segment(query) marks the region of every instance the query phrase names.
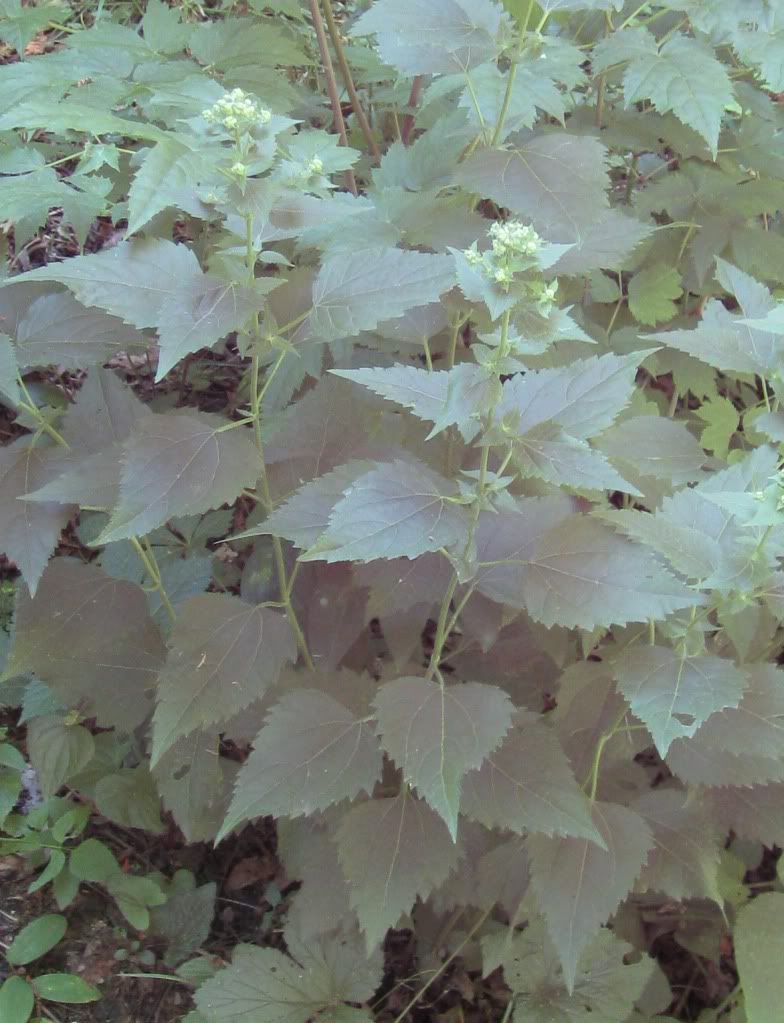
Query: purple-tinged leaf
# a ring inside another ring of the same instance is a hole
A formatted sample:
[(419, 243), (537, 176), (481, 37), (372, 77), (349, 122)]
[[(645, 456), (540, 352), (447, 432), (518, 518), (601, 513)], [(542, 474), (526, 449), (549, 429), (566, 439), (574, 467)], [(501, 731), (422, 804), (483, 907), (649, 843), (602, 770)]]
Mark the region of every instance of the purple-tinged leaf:
[(234, 500), (244, 487), (255, 487), (261, 471), (261, 458), (247, 430), (222, 431), (225, 422), (218, 417), (189, 410), (181, 414), (150, 414), (139, 421), (125, 444), (119, 499), (108, 524), (95, 543), (101, 544), (148, 533), (174, 516), (204, 512)]
[(602, 848), (586, 838), (550, 837), (539, 834), (532, 835), (527, 842), (531, 874), (531, 884), (546, 920), (550, 937), (562, 963), (567, 988), (571, 993), (575, 984), (578, 963), (584, 950), (634, 884), (653, 845), (653, 837), (643, 818), (633, 811), (616, 804), (596, 802), (592, 807), (593, 820), (606, 848)]
[(7, 557), (17, 565), (30, 591), (34, 594), (50, 556), (55, 548), (59, 536), (75, 509), (71, 504), (50, 501), (40, 502), (19, 499), (44, 486), (61, 472), (61, 449), (39, 442), (33, 445), (30, 437), (24, 436), (0, 449), (0, 547)]
[(567, 760), (554, 733), (532, 715), (520, 713), (517, 725), (498, 749), (486, 758), (481, 768), (468, 774), (464, 779), (461, 806), (463, 814), (489, 827), (505, 828), (519, 833), (540, 832), (548, 835), (559, 834), (585, 838), (598, 842), (602, 841), (590, 815), (590, 803), (575, 781)]
[(369, 561), (380, 558), (414, 558), (426, 552), (456, 545), (467, 536), (468, 520), (466, 509), (454, 501), (458, 493), (456, 484), (443, 478), (423, 463), (410, 459), (378, 465), (371, 471), (354, 480), (332, 511), (328, 528), (319, 540), (300, 560), (353, 561)]
[(668, 646), (629, 647), (614, 659), (612, 669), (620, 689), (629, 702), (631, 710), (649, 729), (660, 754), (664, 758), (675, 739), (693, 736), (700, 726), (717, 711), (738, 706), (749, 680), (747, 672), (738, 668), (729, 660), (708, 655), (685, 656)]
[(403, 772), (404, 777), (446, 822), (452, 836), (456, 839), (462, 780), (467, 772), (479, 768), (486, 756), (499, 746), (512, 724), (513, 706), (507, 694), (498, 688), (471, 682), (446, 686), (422, 678), (404, 677), (381, 686), (375, 701), (379, 731), (383, 746)]
[(192, 597), (182, 605), (169, 640), (169, 652), (158, 683), (157, 706), (153, 722), (152, 763), (156, 764), (164, 752), (178, 739), (197, 729), (227, 720), (261, 697), (270, 685), (275, 683), (284, 665), (296, 659), (296, 642), (290, 626), (282, 614), (268, 608), (248, 604), (229, 594), (206, 593)]
[(537, 231), (552, 242), (578, 242), (609, 206), (608, 197), (607, 151), (600, 141), (593, 138), (574, 136), (562, 132), (535, 136), (512, 150), (480, 149), (458, 166), (455, 181), (465, 188), (530, 219)]
[(424, 899), (436, 887), (445, 881), (458, 861), (458, 848), (453, 842), (443, 821), (425, 802), (415, 799), (405, 788), (397, 797), (370, 800), (355, 806), (346, 813), (337, 831), (338, 855), (345, 874), (352, 884), (350, 900), (365, 933), (368, 950), (375, 948), (389, 929), (397, 923), (401, 915), (410, 911), (417, 896)]
[(48, 684), (64, 706), (79, 709), (84, 717), (96, 717), (100, 726), (114, 726), (127, 733), (143, 722), (151, 709), (150, 695), (166, 652), (158, 630), (149, 615), (146, 596), (140, 586), (106, 576), (98, 567), (59, 557), (48, 566), (33, 599), (23, 590), (18, 601), (14, 644), (7, 671), (18, 675), (29, 671)]
[(232, 802), (220, 834), (224, 836), (242, 822), (266, 815), (295, 817), (310, 814), (346, 799), (353, 799), (363, 791), (370, 793), (381, 772), (382, 757), (378, 741), (369, 722), (358, 718), (332, 696), (314, 689), (300, 689), (288, 693), (269, 711), (265, 724), (254, 741), (254, 749), (239, 773)]

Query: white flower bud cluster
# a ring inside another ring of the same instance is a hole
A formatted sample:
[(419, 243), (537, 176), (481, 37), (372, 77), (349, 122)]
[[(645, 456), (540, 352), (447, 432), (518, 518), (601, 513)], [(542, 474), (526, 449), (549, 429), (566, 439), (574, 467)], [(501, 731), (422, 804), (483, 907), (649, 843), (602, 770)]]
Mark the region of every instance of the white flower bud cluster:
[[(465, 259), (489, 280), (504, 290), (508, 290), (518, 273), (539, 269), (538, 254), (544, 242), (534, 228), (517, 220), (494, 222), (489, 229), (492, 248), (485, 252), (478, 251), (477, 242), (463, 252)], [(546, 284), (540, 281), (526, 281), (527, 285), (541, 313), (546, 316), (555, 301), (558, 287), (557, 282)]]
[(221, 126), (231, 134), (240, 135), (257, 126), (269, 123), (272, 115), (270, 110), (260, 106), (258, 102), (241, 89), (236, 88), (216, 102), (212, 107), (204, 111), (202, 115), (207, 123)]

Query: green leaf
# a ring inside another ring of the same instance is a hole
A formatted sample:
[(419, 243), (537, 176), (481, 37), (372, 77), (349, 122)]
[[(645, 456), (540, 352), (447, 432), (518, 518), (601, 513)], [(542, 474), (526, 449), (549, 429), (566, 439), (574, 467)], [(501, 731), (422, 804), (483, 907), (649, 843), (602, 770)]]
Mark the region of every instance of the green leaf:
[(108, 847), (102, 842), (94, 838), (88, 838), (73, 849), (69, 859), (69, 869), (72, 875), (80, 880), (101, 883), (105, 882), (108, 878), (120, 872), (120, 865)]
[(604, 433), (596, 442), (597, 447), (605, 454), (618, 462), (621, 469), (635, 481), (649, 477), (660, 479), (676, 485), (688, 483), (700, 478), (701, 470), (707, 459), (699, 443), (683, 423), (661, 416), (634, 416), (620, 421)]
[[(697, 605), (703, 600), (663, 569), (657, 559), (644, 548), (618, 536), (599, 523), (583, 516), (571, 516), (548, 528), (549, 505), (530, 499), (518, 502), (519, 511), (480, 516), (477, 542), (480, 557), (476, 588), (491, 599), (528, 612), (536, 620), (549, 627), (555, 624), (586, 629), (662, 617), (677, 609)], [(529, 516), (537, 509), (536, 520)]]
[(402, 365), (381, 368), (371, 367), (355, 370), (333, 370), (333, 374), (363, 385), (386, 399), (397, 403), (409, 409), (419, 418), (436, 424), (429, 437), (433, 437), (450, 425), (457, 425), (466, 440), (471, 440), (479, 427), (475, 419), (479, 415), (491, 386), (488, 374), (479, 367), (465, 362), (447, 371), (429, 371), (412, 366)]
[(371, 330), (383, 321), (395, 319), (411, 309), (434, 301), (454, 284), (454, 269), (451, 257), (391, 248), (384, 248), (334, 255), (324, 261), (313, 285), (313, 310), (295, 338), (324, 342), (355, 336), (363, 330)]
[[(174, 966), (194, 953), (208, 938), (215, 910), (216, 886), (214, 882), (195, 887), (175, 887), (174, 882), (164, 904), (154, 909), (150, 915), (152, 933), (162, 936), (169, 942), (164, 960), (168, 966)], [(180, 870), (173, 880), (176, 884), (179, 875), (185, 874), (190, 877), (193, 885), (193, 877)]]
[(69, 724), (60, 716), (43, 716), (34, 718), (28, 725), (27, 739), (30, 761), (36, 772), (45, 799), (54, 795), (67, 780), (82, 770), (92, 759), (95, 748), (92, 734), (79, 724)]
[(491, 199), (517, 213), (529, 218), (538, 232), (552, 241), (566, 243), (577, 241), (585, 230), (600, 217), (608, 207), (609, 180), (606, 168), (606, 148), (595, 139), (559, 133), (533, 137), (520, 146), (509, 150), (489, 149), (477, 151), (456, 169), (456, 182), (469, 190)]
[(28, 923), (15, 937), (5, 954), (9, 963), (15, 966), (26, 965), (43, 956), (61, 941), (67, 929), (67, 920), (60, 914), (45, 914)]
[(726, 659), (705, 655), (690, 657), (666, 647), (627, 648), (614, 662), (613, 673), (634, 714), (647, 725), (661, 756), (665, 756), (675, 738), (693, 736), (699, 727), (714, 713), (725, 708), (737, 707), (748, 682), (748, 675)]
[(34, 594), (61, 532), (72, 514), (72, 506), (60, 503), (32, 503), (19, 499), (24, 495), (46, 484), (58, 471), (57, 450), (42, 443), (32, 444), (28, 436), (18, 438), (0, 450), (0, 546), (9, 559), (16, 563), (30, 591)]
[(351, 880), (350, 899), (366, 937), (368, 951), (374, 949), (403, 913), (409, 912), (417, 896), (424, 898), (447, 878), (459, 859), (458, 846), (453, 842), (443, 821), (425, 802), (415, 799), (405, 787), (397, 797), (374, 799), (355, 805), (344, 815), (337, 832), (338, 856), (346, 877)]
[(735, 953), (748, 1023), (765, 1023), (776, 1015), (784, 997), (784, 982), (779, 965), (784, 948), (780, 925), (781, 914), (784, 909), (784, 894), (777, 892), (765, 892), (739, 909), (734, 936)]
[(479, 768), (486, 756), (499, 746), (511, 725), (513, 708), (508, 696), (500, 688), (470, 682), (446, 687), (422, 678), (404, 677), (385, 684), (379, 689), (375, 702), (383, 746), (403, 772), (404, 777), (445, 821), (454, 840), (456, 839), (462, 780), (467, 772)]
[(288, 500), (279, 506), (258, 526), (233, 536), (232, 540), (259, 535), (270, 534), (288, 539), (296, 546), (302, 548), (310, 548), (328, 528), (330, 517), (336, 504), (343, 499), (350, 485), (373, 468), (373, 462), (357, 460), (343, 465), (303, 486)]
[(708, 47), (694, 39), (683, 35), (677, 35), (662, 46), (658, 53), (643, 54), (634, 58), (625, 73), (623, 80), (625, 105), (628, 107), (644, 99), (649, 99), (660, 113), (671, 111), (685, 124), (697, 131), (707, 142), (715, 160), (721, 123), (725, 107), (733, 101), (733, 89), (725, 66), (719, 62)]
[(457, 544), (466, 536), (467, 522), (466, 511), (452, 500), (457, 496), (457, 486), (421, 463), (408, 459), (378, 465), (371, 471), (355, 479), (331, 513), (328, 527), (317, 544), (299, 560), (354, 561), (369, 561), (379, 558), (416, 557), (426, 552)]
[(560, 973), (558, 958), (546, 937), (541, 922), (536, 921), (521, 933), (489, 935), (482, 942), (485, 975), (498, 965), (503, 965), (505, 980), (515, 995), (515, 1023), (550, 1023), (556, 1019), (559, 1023), (572, 1023), (588, 1015), (592, 1023), (615, 1023), (628, 1017), (655, 969), (653, 961), (646, 957), (626, 966), (625, 959), (632, 947), (620, 941), (608, 930), (599, 930), (580, 961), (572, 992), (568, 990)]
[(462, 813), (488, 827), (505, 828), (519, 833), (530, 832), (570, 835), (601, 842), (599, 833), (591, 819), (589, 802), (576, 783), (565, 755), (553, 733), (531, 715), (519, 713), (517, 726), (506, 738), (499, 749), (487, 756), (481, 767), (464, 778), (461, 805)]
[(145, 7), (145, 12), (141, 22), (144, 39), (148, 46), (161, 53), (177, 53), (184, 49), (192, 30), (192, 24), (181, 24), (181, 13), (178, 9), (170, 7), (159, 0), (147, 0)]
[(659, 788), (645, 793), (634, 802), (631, 808), (644, 817), (653, 835), (655, 844), (640, 877), (640, 889), (660, 892), (675, 899), (695, 898), (712, 900), (722, 907), (723, 902), (718, 885), (720, 850), (724, 837), (719, 835), (715, 824), (709, 817), (707, 804), (701, 793)]
[(188, 842), (208, 841), (215, 838), (224, 819), (230, 795), (234, 765), (218, 755), (218, 729), (196, 731), (179, 740), (162, 756), (153, 772), (164, 806), (171, 814)]
[[(551, 268), (558, 274), (581, 274), (594, 269), (621, 269), (638, 246), (653, 234), (654, 228), (618, 209), (606, 209), (575, 238), (574, 244)], [(617, 301), (620, 294), (611, 299), (603, 297), (602, 301)]]
[(678, 312), (675, 302), (683, 293), (680, 274), (676, 268), (661, 264), (655, 264), (639, 271), (633, 276), (628, 285), (628, 302), (631, 313), (641, 323), (650, 325), (671, 320)]
[(377, 0), (372, 7), (354, 23), (352, 34), (357, 36), (375, 34), (380, 55), (383, 60), (406, 75), (431, 74), (449, 74), (467, 70), (496, 57), (499, 49), (498, 39), (500, 28), (508, 22), (501, 6), (488, 0)]
[(205, 726), (227, 720), (261, 697), (269, 686), (275, 683), (284, 665), (296, 659), (296, 639), (286, 618), (274, 610), (249, 604), (230, 594), (207, 593), (192, 597), (182, 605), (169, 640), (169, 652), (158, 682), (157, 705), (153, 722), (152, 765), (156, 764), (162, 755), (177, 739)]
[(0, 987), (0, 1014), (6, 1023), (27, 1023), (33, 1011), (35, 1000), (33, 989), (27, 981), (19, 976), (11, 976), (6, 979)]
[(265, 724), (254, 741), (254, 749), (239, 774), (232, 802), (220, 835), (225, 835), (243, 821), (266, 815), (294, 817), (325, 809), (333, 803), (354, 798), (364, 791), (370, 795), (380, 774), (382, 760), (378, 742), (369, 723), (359, 718), (329, 694), (313, 689), (302, 689), (286, 694), (268, 713)]
[(275, 949), (239, 944), (235, 949), (231, 966), (219, 972), (200, 987), (196, 995), (196, 1006), (209, 1020), (231, 1022), (241, 1018), (260, 1023), (305, 1023), (315, 1017), (339, 1020), (346, 1001), (361, 1002), (371, 998), (381, 979), (380, 956), (374, 956), (368, 962), (355, 934), (348, 933), (335, 940), (306, 944), (287, 933), (287, 948), (296, 961)]
[(199, 22), (189, 40), (189, 49), (194, 58), (203, 64), (213, 66), (222, 71), (232, 70), (236, 72), (248, 67), (299, 66), (312, 64), (312, 59), (303, 49), (294, 35), (286, 30), (285, 22), (280, 23), (267, 18), (260, 22), (251, 18), (234, 17), (224, 20)]
[(162, 906), (166, 901), (166, 896), (152, 879), (121, 873), (106, 879), (105, 887), (115, 900), (120, 911), (129, 923), (138, 930), (147, 931), (150, 926), (150, 907)]
[(555, 422), (572, 438), (587, 439), (607, 429), (632, 397), (640, 354), (621, 356), (610, 354), (576, 361), (562, 367), (517, 374), (504, 384), (502, 400), (498, 409), (499, 418), (504, 418), (521, 437), (542, 423)]
[(567, 990), (572, 994), (576, 981), (578, 964), (585, 949), (634, 884), (653, 844), (653, 838), (645, 822), (637, 813), (617, 804), (594, 802), (592, 806), (593, 820), (606, 848), (602, 848), (586, 838), (556, 837), (534, 834), (528, 839), (532, 887), (547, 922), (548, 932), (561, 961)]
[[(15, 228), (21, 242), (26, 242), (41, 228), (45, 227), (51, 209), (57, 207), (63, 208), (63, 221), (72, 225), (79, 241), (83, 246), (93, 220), (103, 212), (107, 204), (106, 194), (110, 189), (110, 181), (99, 175), (83, 178), (76, 174), (64, 179), (58, 177), (52, 168), (44, 167), (30, 173), (4, 178), (3, 194), (4, 204), (4, 217), (15, 224)], [(73, 186), (78, 183), (82, 189)]]
[(784, 695), (782, 691), (782, 673), (775, 665), (757, 664), (747, 667), (748, 685), (738, 705), (714, 712), (691, 737), (674, 740), (667, 753), (667, 763), (676, 774), (686, 782), (707, 785), (751, 785), (784, 780)]
[(17, 379), (17, 361), (15, 349), (9, 336), (0, 331), (0, 394), (10, 405), (15, 407), (21, 398)]
[(48, 565), (34, 598), (21, 591), (17, 606), (15, 638), (8, 671), (16, 674), (33, 673), (48, 685), (66, 707), (79, 707), (86, 717), (96, 717), (99, 724), (131, 731), (146, 718), (151, 708), (149, 694), (164, 658), (164, 647), (159, 632), (149, 616), (146, 597), (140, 587), (124, 581), (111, 579), (95, 566), (65, 558), (56, 558)]
[(730, 441), (739, 427), (740, 417), (734, 404), (728, 399), (722, 396), (718, 396), (714, 399), (704, 402), (696, 411), (696, 415), (707, 424), (700, 434), (700, 445), (705, 449), (713, 452), (717, 458), (727, 459)]
[[(128, 195), (128, 225), (126, 229), (127, 236), (134, 234), (148, 223), (160, 211), (179, 204), (189, 187), (197, 186), (207, 175), (213, 163), (207, 153), (198, 153), (198, 142), (177, 136), (165, 138), (147, 151), (130, 187)], [(176, 16), (175, 11), (159, 2), (158, 7)], [(149, 7), (145, 19), (151, 14)]]
[(239, 429), (223, 431), (225, 420), (209, 414), (189, 411), (181, 413), (150, 414), (139, 421), (125, 444), (119, 498), (109, 522), (95, 543), (101, 544), (148, 533), (174, 516), (204, 512), (234, 500), (244, 487), (254, 487), (262, 470), (257, 449), (248, 433)]
[(24, 288), (0, 289), (0, 313), (16, 321), (15, 331), (17, 356), (20, 367), (45, 366), (53, 362), (71, 370), (101, 364), (121, 352), (137, 353), (149, 347), (150, 341), (138, 331), (100, 309), (84, 307), (66, 291), (28, 298)]
[(98, 781), (95, 787), (95, 802), (99, 812), (120, 825), (147, 831), (156, 834), (165, 830), (160, 818), (160, 800), (155, 784), (145, 764), (138, 767), (125, 769), (113, 774), (107, 774)]

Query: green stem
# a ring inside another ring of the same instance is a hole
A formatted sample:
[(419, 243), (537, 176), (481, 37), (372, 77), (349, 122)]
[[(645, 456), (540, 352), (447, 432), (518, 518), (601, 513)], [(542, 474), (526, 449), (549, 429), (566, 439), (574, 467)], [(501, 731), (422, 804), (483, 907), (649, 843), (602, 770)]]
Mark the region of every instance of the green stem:
[(46, 419), (36, 405), (21, 375), (17, 373), (17, 382), (26, 400), (19, 403), (19, 407), (30, 414), (38, 423), (39, 430), (48, 434), (58, 445), (70, 451), (70, 445), (62, 436)]
[(161, 601), (173, 623), (176, 619), (176, 613), (164, 586), (157, 561), (146, 537), (143, 544), (136, 536), (129, 538), (153, 584), (152, 589), (159, 594)]
[(507, 75), (506, 88), (490, 145), (497, 146), (500, 140), (510, 105), (517, 74), (518, 62), (523, 49), (525, 37), (535, 0), (529, 0), (527, 11), (521, 27), (516, 53)]
[(589, 795), (591, 802), (595, 801), (598, 784), (600, 765), (604, 750), (607, 744), (614, 736), (620, 727), (628, 713), (625, 707), (610, 729), (601, 736), (597, 743), (594, 755), (592, 766), (588, 776), (583, 786), (585, 788), (590, 786)]

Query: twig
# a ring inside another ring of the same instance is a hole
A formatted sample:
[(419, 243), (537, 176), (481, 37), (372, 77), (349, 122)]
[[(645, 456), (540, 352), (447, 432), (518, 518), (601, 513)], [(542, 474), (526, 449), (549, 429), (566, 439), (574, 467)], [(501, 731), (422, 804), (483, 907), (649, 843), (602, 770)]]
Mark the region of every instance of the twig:
[[(423, 75), (418, 75), (414, 78), (407, 106), (413, 110), (417, 106), (422, 89), (423, 83)], [(405, 114), (401, 128), (401, 140), (404, 145), (408, 146), (413, 129), (415, 118), (414, 112)]]
[[(335, 128), (339, 136), (341, 145), (348, 147), (347, 135), (338, 93), (336, 80), (319, 7), (318, 0), (309, 0), (310, 9), (327, 84), (328, 92), (332, 108)], [(356, 196), (358, 191), (353, 171), (349, 168), (345, 173), (346, 184), (350, 191)]]
[(338, 60), (345, 85), (351, 101), (353, 110), (367, 141), (374, 163), (380, 163), (381, 155), (371, 127), (357, 92), (349, 64), (346, 58), (339, 31), (335, 21), (331, 0), (323, 0), (324, 12), (328, 29)]

